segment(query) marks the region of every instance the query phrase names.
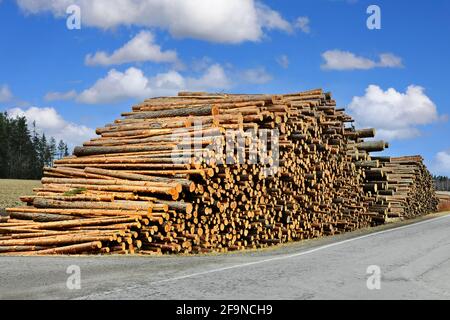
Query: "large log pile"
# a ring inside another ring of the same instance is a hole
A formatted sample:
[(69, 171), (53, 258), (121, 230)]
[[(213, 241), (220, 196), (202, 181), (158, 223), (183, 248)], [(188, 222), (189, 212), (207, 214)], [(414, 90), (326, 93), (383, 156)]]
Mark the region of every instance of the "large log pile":
[(387, 217), (396, 216), (408, 217), (433, 211), (434, 201), (428, 191), (432, 189), (426, 169), (418, 159), (371, 159), (369, 152), (384, 150), (388, 143), (381, 141), (364, 141), (375, 136), (375, 129), (356, 130), (352, 125), (353, 120), (339, 108), (329, 94), (316, 89), (308, 92), (285, 95), (240, 95), (193, 93), (180, 93), (178, 97), (150, 99), (134, 107), (120, 119), (96, 130), (100, 136), (75, 149), (73, 156), (56, 161), (54, 167), (44, 169), (43, 187), (34, 190), (36, 194), (20, 198), (27, 206), (8, 209), (10, 220), (0, 223), (0, 253), (8, 254), (125, 253), (157, 254), (164, 253), (195, 253), (259, 248), (289, 241), (335, 234), (383, 223)]

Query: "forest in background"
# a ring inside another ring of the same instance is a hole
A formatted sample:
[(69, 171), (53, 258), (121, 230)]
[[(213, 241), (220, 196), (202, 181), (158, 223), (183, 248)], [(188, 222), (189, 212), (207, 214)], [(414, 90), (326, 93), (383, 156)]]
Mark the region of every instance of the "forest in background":
[(433, 176), (433, 178), (435, 185), (436, 190), (441, 191), (450, 191), (450, 178), (445, 176)]
[(67, 156), (69, 153), (67, 144), (61, 140), (57, 142), (54, 137), (47, 137), (44, 133), (40, 134), (36, 131), (36, 124), (33, 122), (32, 128), (29, 128), (25, 117), (10, 118), (6, 112), (0, 114), (0, 179), (40, 179), (42, 176), (43, 167), (53, 165), (54, 160)]

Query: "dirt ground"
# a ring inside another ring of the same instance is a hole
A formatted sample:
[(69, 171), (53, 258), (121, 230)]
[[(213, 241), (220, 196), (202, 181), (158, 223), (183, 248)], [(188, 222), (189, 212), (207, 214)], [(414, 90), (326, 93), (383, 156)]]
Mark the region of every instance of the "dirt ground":
[(22, 205), (21, 204), (19, 197), (25, 195), (31, 195), (33, 188), (40, 186), (40, 181), (30, 180), (18, 180), (4, 179), (0, 179), (0, 215), (3, 215), (5, 212), (4, 208), (16, 206)]

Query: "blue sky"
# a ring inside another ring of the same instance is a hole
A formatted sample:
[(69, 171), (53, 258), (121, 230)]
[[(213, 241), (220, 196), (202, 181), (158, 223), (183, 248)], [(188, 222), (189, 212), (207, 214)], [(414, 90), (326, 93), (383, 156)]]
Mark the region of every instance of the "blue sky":
[[(432, 172), (450, 175), (450, 128), (447, 116), (450, 112), (448, 95), (450, 79), (450, 2), (446, 0), (416, 1), (313, 0), (291, 1), (216, 0), (207, 2), (195, 0), (172, 1), (154, 0), (133, 1), (129, 0), (41, 0), (0, 0), (0, 108), (14, 115), (23, 114), (36, 121), (41, 129), (50, 135), (65, 139), (73, 145), (92, 137), (93, 129), (113, 120), (136, 103), (147, 97), (164, 94), (173, 94), (184, 89), (242, 93), (286, 93), (321, 87), (332, 92), (339, 106), (346, 107), (361, 126), (376, 126), (382, 138), (391, 141), (391, 148), (386, 152), (393, 155), (422, 154)], [(81, 30), (68, 30), (66, 9), (71, 3), (81, 7)], [(370, 4), (377, 4), (381, 10), (381, 30), (369, 30), (365, 22), (370, 15), (365, 12)]]

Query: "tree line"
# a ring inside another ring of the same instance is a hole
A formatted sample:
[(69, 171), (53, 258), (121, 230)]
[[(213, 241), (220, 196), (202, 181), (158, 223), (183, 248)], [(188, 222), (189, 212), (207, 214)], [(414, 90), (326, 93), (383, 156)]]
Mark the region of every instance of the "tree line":
[(433, 176), (434, 184), (435, 182), (435, 187), (437, 191), (450, 191), (450, 178), (446, 176)]
[(0, 178), (5, 179), (40, 179), (42, 176), (42, 169), (46, 166), (52, 166), (54, 161), (63, 157), (69, 155), (67, 144), (61, 140), (58, 142), (52, 137), (47, 137), (44, 133), (38, 134), (36, 130), (36, 125), (34, 121), (31, 130), (28, 126), (26, 116), (12, 118), (6, 113), (0, 113)]

